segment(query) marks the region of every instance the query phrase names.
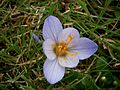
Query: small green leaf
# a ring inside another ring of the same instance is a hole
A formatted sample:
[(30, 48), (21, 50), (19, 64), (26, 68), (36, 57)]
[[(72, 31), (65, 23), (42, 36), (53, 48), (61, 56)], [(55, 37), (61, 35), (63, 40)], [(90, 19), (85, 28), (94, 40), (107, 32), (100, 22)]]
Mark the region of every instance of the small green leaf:
[(81, 81), (84, 86), (85, 86), (85, 90), (100, 90), (100, 89), (95, 83), (95, 82), (90, 75), (87, 74), (85, 78)]
[(115, 10), (114, 15), (115, 13), (116, 18), (120, 18), (120, 8), (117, 7)]
[(30, 86), (26, 86), (25, 89), (26, 90), (37, 90), (35, 89)]
[(96, 68), (98, 70), (106, 70), (108, 66), (108, 64), (107, 60), (103, 57), (99, 57), (98, 61), (97, 59)]

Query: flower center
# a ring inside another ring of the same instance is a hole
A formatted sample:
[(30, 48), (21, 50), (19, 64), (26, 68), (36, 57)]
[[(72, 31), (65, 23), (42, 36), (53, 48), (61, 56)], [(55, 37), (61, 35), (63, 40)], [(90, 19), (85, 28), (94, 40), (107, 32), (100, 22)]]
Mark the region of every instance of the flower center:
[(59, 56), (66, 56), (67, 46), (65, 43), (61, 43), (61, 44), (56, 45), (55, 50), (56, 55)]
[(57, 56), (66, 56), (68, 53), (69, 56), (73, 56), (77, 54), (76, 53), (74, 54), (73, 54), (69, 52), (67, 47), (71, 42), (73, 39), (72, 35), (69, 35), (69, 38), (66, 44), (64, 41), (64, 43), (60, 43), (56, 44), (55, 48), (54, 49), (55, 52)]

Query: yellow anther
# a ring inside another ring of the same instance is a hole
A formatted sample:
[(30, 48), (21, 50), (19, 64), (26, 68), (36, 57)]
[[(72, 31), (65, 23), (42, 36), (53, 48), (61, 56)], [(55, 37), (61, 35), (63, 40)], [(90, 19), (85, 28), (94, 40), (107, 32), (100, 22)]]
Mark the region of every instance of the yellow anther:
[(69, 34), (69, 38), (67, 42), (68, 43), (60, 43), (56, 44), (55, 48), (54, 49), (55, 52), (57, 56), (66, 56), (68, 54), (70, 56), (74, 56), (78, 53), (75, 53), (73, 54), (69, 52), (67, 47), (71, 42), (73, 39), (72, 35)]
[(64, 51), (67, 51), (67, 47), (65, 43), (60, 43), (62, 44), (56, 45), (55, 49), (54, 49), (57, 56), (62, 56), (66, 55), (66, 52)]
[(58, 45), (58, 49), (59, 51), (66, 50), (66, 45)]
[(73, 39), (72, 35), (69, 35), (69, 41), (68, 39), (67, 45), (69, 45)]
[(79, 53), (77, 52), (76, 52), (73, 54), (68, 51), (65, 52), (70, 56), (75, 56)]

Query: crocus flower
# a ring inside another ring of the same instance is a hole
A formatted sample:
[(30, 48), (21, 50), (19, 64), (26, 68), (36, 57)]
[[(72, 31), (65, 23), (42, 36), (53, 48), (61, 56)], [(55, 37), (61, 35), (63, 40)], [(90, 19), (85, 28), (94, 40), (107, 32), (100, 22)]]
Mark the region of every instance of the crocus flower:
[(96, 52), (98, 47), (96, 43), (91, 40), (87, 38), (83, 37), (80, 38), (79, 32), (74, 28), (67, 28), (63, 29), (62, 25), (58, 18), (54, 16), (51, 16), (47, 17), (44, 23), (43, 28), (43, 37), (45, 41), (44, 40), (43, 46), (43, 50), (47, 58), (44, 64), (43, 68), (44, 74), (47, 80), (50, 84), (54, 84), (61, 80), (63, 78), (65, 71), (65, 67), (72, 68), (77, 66), (79, 62), (79, 60), (82, 60), (88, 58)]

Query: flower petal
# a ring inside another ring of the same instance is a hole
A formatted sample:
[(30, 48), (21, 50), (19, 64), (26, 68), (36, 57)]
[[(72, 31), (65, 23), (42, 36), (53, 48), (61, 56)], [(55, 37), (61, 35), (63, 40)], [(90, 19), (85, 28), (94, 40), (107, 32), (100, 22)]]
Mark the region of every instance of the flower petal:
[(67, 55), (66, 57), (58, 57), (58, 60), (61, 66), (72, 68), (77, 66), (79, 62), (79, 58), (78, 55), (75, 53), (77, 52), (70, 52), (71, 54), (76, 54), (77, 55), (72, 55), (74, 56)]
[(36, 34), (32, 34), (33, 39), (37, 42), (41, 42), (41, 41), (37, 35)]
[(53, 16), (50, 16), (46, 18), (43, 26), (43, 36), (44, 40), (49, 39), (53, 39), (51, 40), (57, 41), (59, 33), (63, 30), (62, 24), (61, 23), (57, 17)]
[(43, 46), (43, 50), (48, 59), (53, 60), (56, 58), (56, 54), (54, 53), (54, 49), (55, 41), (51, 40), (52, 39), (48, 39), (44, 41)]
[[(61, 32), (58, 38), (58, 41), (62, 43), (63, 42), (67, 43), (70, 41), (70, 43), (69, 43), (68, 48), (71, 47), (76, 46), (78, 43), (78, 41), (80, 37), (79, 32), (74, 28), (67, 28), (62, 31), (64, 32)], [(71, 39), (71, 42), (70, 40)]]
[(79, 50), (79, 59), (83, 60), (84, 59), (88, 58), (96, 52), (98, 48), (98, 45), (96, 43), (89, 39), (84, 37), (83, 37), (79, 39), (79, 42), (77, 47), (74, 47), (74, 50)]
[(60, 65), (59, 64), (57, 60), (53, 60), (53, 61), (47, 59), (44, 64), (43, 68), (44, 72), (44, 74), (47, 80), (50, 84), (54, 84), (61, 80), (63, 78), (65, 71), (65, 67), (63, 67)]

